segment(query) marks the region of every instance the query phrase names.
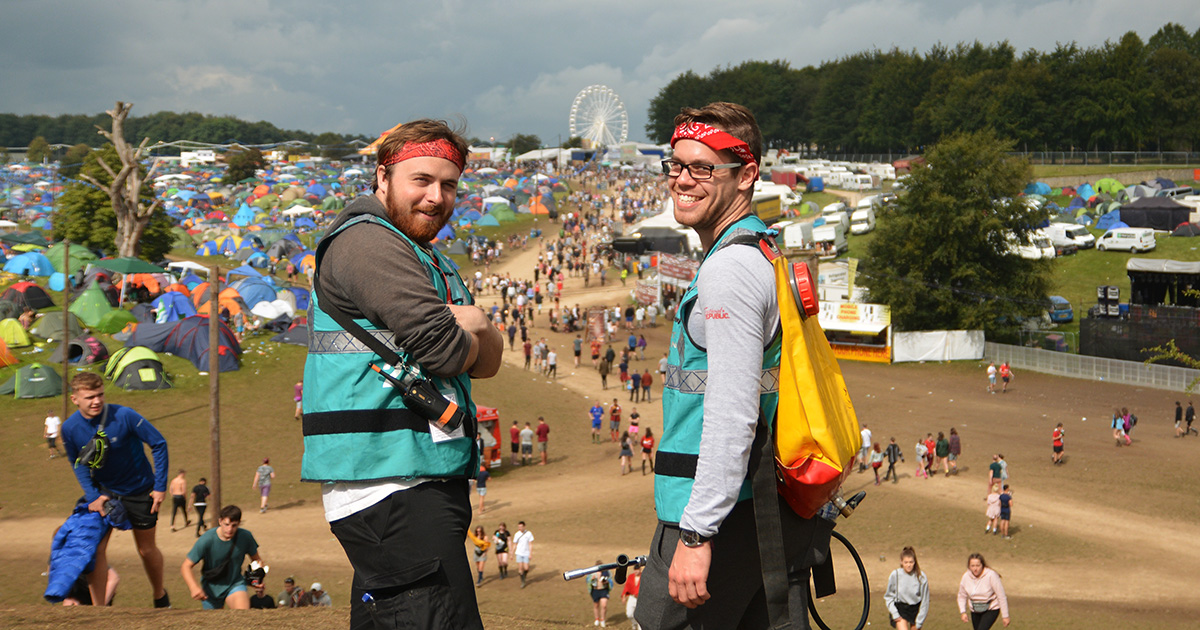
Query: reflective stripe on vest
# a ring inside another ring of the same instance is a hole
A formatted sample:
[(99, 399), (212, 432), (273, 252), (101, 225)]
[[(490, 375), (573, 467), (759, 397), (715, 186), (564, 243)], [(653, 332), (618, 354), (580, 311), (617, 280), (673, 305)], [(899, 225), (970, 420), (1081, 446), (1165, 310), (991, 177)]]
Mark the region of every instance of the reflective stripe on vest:
[[(664, 388), (668, 389), (677, 390), (682, 393), (701, 394), (705, 392), (708, 372), (707, 370), (686, 370), (668, 363), (664, 381)], [(779, 382), (779, 368), (778, 366), (762, 370), (760, 378), (760, 394), (777, 393)]]

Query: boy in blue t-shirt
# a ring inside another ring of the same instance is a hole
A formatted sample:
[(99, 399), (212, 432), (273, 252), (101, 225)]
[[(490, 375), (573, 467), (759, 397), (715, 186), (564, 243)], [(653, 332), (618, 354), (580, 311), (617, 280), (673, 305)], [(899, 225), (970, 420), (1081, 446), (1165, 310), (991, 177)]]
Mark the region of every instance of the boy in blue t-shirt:
[[(262, 564), (256, 540), (249, 530), (240, 530), (241, 510), (236, 506), (230, 505), (223, 508), (219, 515), (218, 527), (208, 530), (194, 544), (182, 564), (181, 573), (188, 587), (192, 598), (203, 602), (203, 608), (207, 610), (225, 608), (246, 610), (250, 608), (250, 598), (242, 571), (242, 566), (246, 557)], [(197, 583), (192, 569), (202, 561), (203, 565), (201, 582)], [(217, 575), (205, 575), (221, 567), (225, 568)]]
[[(67, 458), (82, 489), (90, 511), (105, 513), (110, 500), (119, 499), (126, 511), (133, 530), (133, 536), (153, 591), (153, 603), (156, 608), (170, 608), (170, 602), (163, 582), (163, 559), (155, 539), (156, 525), (160, 506), (167, 490), (168, 449), (166, 439), (149, 421), (129, 407), (105, 404), (103, 380), (94, 373), (84, 372), (76, 375), (71, 382), (71, 399), (78, 409), (62, 426), (62, 436)], [(108, 572), (105, 554), (111, 531), (101, 539), (96, 550), (95, 571), (87, 577), (93, 601), (104, 601)], [(103, 458), (96, 450), (90, 462), (79, 461), (81, 450), (97, 439), (102, 428), (104, 435)], [(154, 461), (153, 469), (145, 454), (143, 444), (150, 446)]]

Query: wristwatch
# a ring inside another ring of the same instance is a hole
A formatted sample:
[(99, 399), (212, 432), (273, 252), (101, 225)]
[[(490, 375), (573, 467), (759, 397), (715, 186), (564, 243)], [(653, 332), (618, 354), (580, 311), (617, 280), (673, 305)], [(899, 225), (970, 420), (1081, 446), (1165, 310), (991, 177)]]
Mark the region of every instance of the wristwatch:
[(710, 537), (703, 536), (692, 530), (680, 529), (680, 539), (684, 546), (690, 548), (694, 548), (699, 547), (710, 540)]

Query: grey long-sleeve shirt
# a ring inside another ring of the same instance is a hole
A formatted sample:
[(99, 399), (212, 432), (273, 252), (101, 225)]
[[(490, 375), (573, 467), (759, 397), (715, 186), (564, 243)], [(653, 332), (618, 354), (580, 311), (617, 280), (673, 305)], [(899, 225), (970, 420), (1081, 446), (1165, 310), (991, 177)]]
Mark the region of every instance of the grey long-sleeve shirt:
[(924, 573), (920, 571), (919, 576), (907, 573), (902, 569), (898, 568), (890, 574), (884, 597), (887, 608), (892, 620), (898, 619), (900, 615), (895, 603), (899, 602), (910, 605), (920, 605), (915, 621), (916, 628), (923, 627), (929, 609), (929, 590), (928, 581)]
[(679, 526), (706, 536), (714, 535), (734, 505), (746, 475), (759, 412), (760, 383), (764, 348), (771, 341), (779, 326), (779, 314), (772, 267), (757, 247), (732, 245), (712, 253), (702, 264), (697, 282), (698, 298), (687, 320), (687, 332), (695, 343), (708, 351), (708, 375), (703, 406), (703, 429), (693, 489)]

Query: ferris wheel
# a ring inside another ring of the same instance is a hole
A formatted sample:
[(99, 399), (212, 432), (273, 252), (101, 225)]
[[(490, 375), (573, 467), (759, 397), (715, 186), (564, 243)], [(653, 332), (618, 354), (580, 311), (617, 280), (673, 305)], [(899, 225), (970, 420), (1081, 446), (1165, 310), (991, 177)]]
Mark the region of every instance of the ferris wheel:
[(581, 137), (593, 146), (607, 146), (624, 143), (628, 136), (628, 117), (625, 107), (618, 94), (609, 87), (602, 85), (593, 85), (585, 88), (577, 94), (571, 106), (569, 122), (571, 136)]

